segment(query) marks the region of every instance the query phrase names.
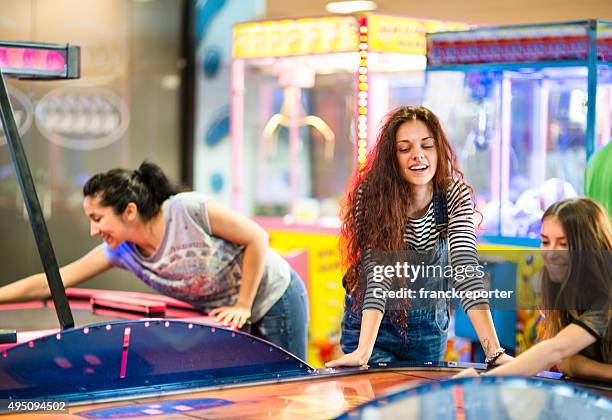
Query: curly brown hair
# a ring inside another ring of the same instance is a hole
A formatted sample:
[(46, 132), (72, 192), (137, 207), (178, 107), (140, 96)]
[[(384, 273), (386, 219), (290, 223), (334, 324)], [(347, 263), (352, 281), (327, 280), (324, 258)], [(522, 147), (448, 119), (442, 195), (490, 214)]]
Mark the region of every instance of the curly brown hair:
[[(343, 202), (341, 215), (340, 252), (343, 265), (347, 271), (343, 280), (344, 288), (355, 300), (355, 306), (359, 307), (365, 292), (364, 287), (360, 287), (361, 268), (359, 262), (362, 250), (397, 251), (404, 249), (403, 234), (410, 207), (411, 187), (401, 175), (396, 153), (396, 135), (400, 126), (406, 122), (421, 121), (426, 125), (434, 139), (438, 157), (437, 169), (433, 179), (434, 191), (447, 191), (452, 181), (464, 179), (463, 173), (459, 170), (455, 153), (451, 147), (436, 115), (427, 108), (420, 106), (403, 106), (388, 113), (378, 134), (377, 142), (369, 154), (364, 169), (356, 170), (349, 183), (348, 193)], [(472, 189), (468, 186), (471, 194)]]

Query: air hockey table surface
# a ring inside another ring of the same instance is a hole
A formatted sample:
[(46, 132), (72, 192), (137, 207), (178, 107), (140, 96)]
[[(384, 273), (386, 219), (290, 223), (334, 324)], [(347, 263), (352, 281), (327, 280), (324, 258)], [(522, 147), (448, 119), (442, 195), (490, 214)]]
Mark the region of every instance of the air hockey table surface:
[[(276, 346), (242, 332), (225, 329), (186, 305), (161, 297), (131, 294), (69, 289), (68, 294), (78, 328), (58, 332), (52, 309), (42, 302), (30, 302), (20, 305), (0, 305), (0, 328), (18, 328), (19, 344), (0, 344), (0, 415), (7, 414), (14, 418), (88, 418), (107, 419), (130, 418), (304, 418), (449, 418), (537, 418), (549, 414), (556, 418), (612, 418), (612, 387), (608, 384), (560, 380), (546, 373), (539, 378), (499, 378), (485, 377), (447, 380), (467, 365), (439, 362), (379, 364), (363, 368), (315, 369)], [(8, 409), (9, 402), (65, 401), (69, 410), (49, 412)]]

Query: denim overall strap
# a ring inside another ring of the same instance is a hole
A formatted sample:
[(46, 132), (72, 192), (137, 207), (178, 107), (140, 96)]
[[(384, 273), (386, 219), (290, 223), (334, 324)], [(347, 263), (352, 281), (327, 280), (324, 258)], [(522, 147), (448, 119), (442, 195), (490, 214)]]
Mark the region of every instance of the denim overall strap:
[(448, 218), (448, 210), (446, 196), (444, 192), (439, 191), (435, 191), (433, 196), (433, 200), (434, 214), (436, 224), (436, 228), (441, 238), (447, 238)]

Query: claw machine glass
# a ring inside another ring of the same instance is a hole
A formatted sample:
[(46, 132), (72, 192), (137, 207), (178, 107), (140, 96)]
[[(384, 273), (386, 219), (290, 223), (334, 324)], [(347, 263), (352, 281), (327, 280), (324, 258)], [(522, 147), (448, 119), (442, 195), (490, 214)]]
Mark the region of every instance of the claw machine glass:
[(337, 247), (339, 201), (344, 194), (347, 183), (356, 166), (364, 163), (367, 150), (374, 143), (379, 122), (389, 110), (403, 104), (420, 104), (422, 99), (425, 63), (425, 32), (466, 29), (465, 24), (369, 14), (248, 22), (234, 26), (233, 41), (231, 120), (232, 162), (232, 207), (253, 217), (270, 233), (271, 246), (282, 252), (300, 249), (307, 251), (308, 267), (304, 275), (311, 299), (311, 343), (318, 343), (309, 354), (309, 360), (317, 366), (334, 355), (328, 339), (339, 328), (344, 294), (341, 284), (341, 271)]
[(526, 26), (511, 26), (432, 34), (428, 35), (427, 85), (424, 102), (445, 121), (448, 133), (453, 142), (461, 167), (476, 193), (476, 204), (483, 216), (481, 227), (482, 239), (489, 242), (517, 245), (537, 246), (540, 234), (540, 219), (544, 210), (555, 201), (583, 194), (584, 171), (586, 162), (594, 151), (609, 142), (612, 107), (612, 68), (610, 54), (612, 32), (610, 23), (598, 21), (585, 21)]
[[(480, 28), (466, 31), (427, 34), (428, 65), (424, 103), (441, 117), (467, 181), (474, 188), (476, 204), (481, 216), (479, 255), (491, 253), (498, 259), (514, 261), (517, 273), (515, 289), (520, 308), (510, 316), (510, 311), (493, 311), (493, 318), (503, 315), (515, 317), (516, 350), (521, 351), (533, 344), (538, 320), (537, 272), (542, 263), (534, 248), (539, 247), (542, 214), (553, 202), (582, 195), (586, 162), (595, 151), (609, 142), (611, 135), (612, 97), (612, 23), (593, 20), (535, 25)], [(458, 331), (463, 329), (463, 321), (457, 320)]]

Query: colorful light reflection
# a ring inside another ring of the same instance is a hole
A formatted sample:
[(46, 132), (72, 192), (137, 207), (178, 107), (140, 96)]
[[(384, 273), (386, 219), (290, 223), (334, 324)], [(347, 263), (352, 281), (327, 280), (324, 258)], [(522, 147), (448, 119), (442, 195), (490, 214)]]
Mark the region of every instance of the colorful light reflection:
[(0, 67), (4, 73), (10, 74), (14, 72), (44, 75), (60, 75), (65, 71), (66, 65), (66, 57), (62, 52), (58, 51), (30, 48), (8, 47), (0, 47)]

